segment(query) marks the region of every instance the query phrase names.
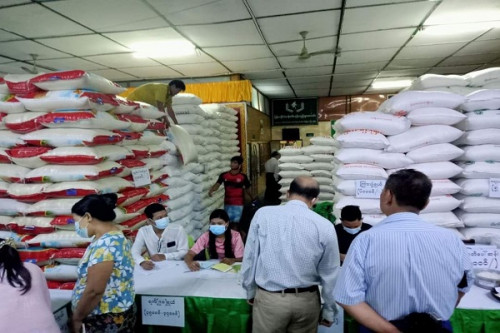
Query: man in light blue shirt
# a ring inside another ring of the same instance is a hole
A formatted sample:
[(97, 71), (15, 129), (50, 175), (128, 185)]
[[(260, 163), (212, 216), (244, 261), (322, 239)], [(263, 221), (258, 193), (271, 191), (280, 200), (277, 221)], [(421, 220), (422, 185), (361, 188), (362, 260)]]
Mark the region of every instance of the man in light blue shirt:
[[(270, 206), (259, 209), (252, 220), (245, 249), (242, 268), (243, 284), (249, 303), (253, 305), (253, 332), (258, 333), (267, 332), (312, 333), (317, 331), (319, 323), (326, 326), (331, 326), (336, 308), (333, 296), (333, 290), (340, 266), (339, 253), (336, 234), (332, 223), (310, 209), (316, 201), (319, 194), (319, 185), (312, 177), (297, 177), (291, 184), (287, 195), (290, 202), (282, 206)], [(324, 301), (323, 311), (320, 315), (321, 308), (318, 285), (322, 285), (322, 294)]]
[[(351, 245), (335, 288), (335, 300), (362, 325), (376, 332), (442, 332), (449, 327), (449, 319), (464, 293), (468, 291), (473, 281), (471, 260), (462, 241), (450, 231), (426, 222), (418, 216), (419, 212), (427, 206), (432, 184), (426, 175), (410, 168), (391, 174), (380, 197), (380, 208), (387, 218), (369, 230), (359, 235)], [(412, 330), (408, 328), (416, 323), (426, 325)]]

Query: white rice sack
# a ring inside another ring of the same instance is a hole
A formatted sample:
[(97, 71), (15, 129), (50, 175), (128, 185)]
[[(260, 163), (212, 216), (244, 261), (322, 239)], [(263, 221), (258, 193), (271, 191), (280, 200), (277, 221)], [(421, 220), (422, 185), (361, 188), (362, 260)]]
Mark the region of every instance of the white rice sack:
[(401, 153), (387, 153), (380, 150), (357, 148), (346, 148), (344, 149), (339, 149), (334, 156), (334, 160), (340, 163), (348, 164), (353, 163), (372, 164), (386, 169), (399, 168), (403, 168), (413, 163), (413, 160)]
[(344, 196), (336, 203), (335, 207), (335, 211), (340, 212), (342, 208), (348, 205), (353, 205), (358, 206), (363, 214), (381, 214), (380, 207), (380, 199), (359, 199), (354, 197), (348, 196)]
[(21, 134), (10, 132), (12, 131), (6, 130), (0, 130), (0, 147), (9, 148), (24, 145), (25, 143), (21, 138)]
[(182, 159), (182, 161), (185, 165), (192, 162), (197, 162), (198, 158), (198, 153), (194, 144), (192, 137), (181, 127), (172, 123), (168, 131), (167, 135), (170, 141), (174, 143)]
[(180, 125), (187, 124), (198, 124), (203, 123), (204, 119), (202, 116), (195, 114), (178, 114), (180, 115), (176, 115), (177, 120)]
[(165, 116), (165, 113), (158, 110), (155, 106), (139, 101), (135, 102), (139, 104), (139, 108), (132, 111), (131, 114), (139, 116), (145, 119), (158, 119)]
[(7, 193), (11, 198), (21, 201), (30, 202), (41, 200), (45, 198), (44, 192), (48, 184), (30, 184), (18, 183), (14, 183), (9, 186)]
[(12, 199), (10, 199), (0, 198), (0, 215), (11, 216), (19, 215), (24, 214), (26, 213), (30, 206), (31, 205)]
[[(470, 213), (487, 213), (500, 214), (500, 199), (496, 198), (480, 197), (470, 197), (464, 196), (463, 201), (460, 207), (463, 211)], [(462, 197), (463, 196), (456, 196), (462, 198)]]
[(314, 177), (331, 177), (332, 175), (332, 170), (311, 170), (311, 175)]
[(464, 75), (470, 86), (480, 87), (493, 81), (500, 81), (500, 67), (494, 67), (481, 70), (471, 72)]
[(31, 82), (39, 88), (45, 90), (64, 90), (85, 89), (110, 94), (119, 94), (126, 89), (98, 75), (80, 70), (71, 70), (69, 71), (51, 72), (39, 75), (30, 80)]
[(431, 91), (404, 91), (387, 100), (380, 106), (379, 111), (397, 115), (405, 115), (416, 109), (427, 107), (441, 107), (455, 109), (465, 101), (464, 97), (454, 93)]
[(416, 163), (438, 162), (443, 161), (449, 161), (457, 158), (461, 156), (464, 152), (463, 150), (450, 143), (442, 143), (440, 144), (435, 144), (426, 146), (409, 151), (409, 152), (405, 155)]
[(115, 162), (109, 161), (94, 165), (81, 165), (76, 167), (72, 165), (47, 165), (33, 170), (27, 173), (25, 176), (26, 181), (33, 182), (58, 182), (71, 181), (90, 180), (94, 180), (118, 174), (124, 170), (124, 167)]
[(310, 156), (302, 155), (297, 155), (293, 156), (281, 156), (279, 160), (280, 163), (311, 163), (315, 160)]
[(464, 151), (464, 154), (460, 156), (457, 160), (464, 161), (500, 161), (500, 145), (479, 145), (475, 146), (466, 146), (462, 147)]
[(500, 145), (500, 129), (492, 128), (476, 130), (465, 132), (462, 137), (455, 142), (454, 143), (458, 145), (478, 145), (489, 144)]
[(492, 81), (482, 86), (483, 89), (500, 89), (500, 80), (496, 80), (498, 81)]
[(466, 96), (465, 102), (461, 105), (461, 109), (465, 111), (488, 110), (493, 110), (500, 109), (500, 89), (485, 89), (476, 91)]
[[(157, 134), (156, 132), (150, 131), (145, 131), (141, 137), (140, 138), (138, 142), (139, 145), (158, 145), (162, 143), (166, 138), (165, 136)], [(176, 125), (171, 125), (170, 130), (172, 130), (173, 126), (179, 127)]]
[(461, 187), (455, 183), (448, 179), (437, 179), (435, 180), (431, 180), (432, 184), (431, 196), (436, 196), (453, 194), (458, 193), (461, 189)]
[[(79, 112), (76, 116), (76, 112), (50, 113), (40, 118), (40, 123), (44, 126), (50, 128), (83, 128), (92, 129), (115, 130), (123, 130), (127, 129), (131, 126), (130, 122), (118, 119), (107, 112), (97, 111), (99, 112)], [(93, 115), (90, 118), (89, 115)]]
[(311, 176), (311, 175), (310, 171), (304, 170), (298, 170), (294, 171), (280, 171), (279, 174), (282, 178), (295, 178), (299, 176)]
[(345, 196), (355, 196), (356, 194), (356, 181), (354, 180), (345, 180), (340, 178), (334, 177), (333, 184), (335, 191)]
[(345, 132), (351, 130), (373, 130), (385, 135), (395, 135), (403, 132), (409, 129), (411, 124), (409, 120), (405, 117), (400, 117), (380, 112), (354, 112), (346, 115), (335, 123), (333, 127), (338, 132)]
[(461, 205), (462, 201), (459, 200), (450, 195), (446, 195), (442, 196), (433, 196), (429, 198), (429, 203), (425, 209), (420, 212), (424, 214), (428, 213), (445, 212), (449, 212)]
[(113, 97), (118, 104), (114, 109), (110, 111), (114, 114), (129, 114), (133, 111), (139, 108), (140, 106), (138, 102), (130, 101), (123, 97), (117, 95), (117, 96)]
[(280, 163), (279, 165), (279, 169), (284, 171), (288, 171), (303, 170), (305, 169), (303, 165), (298, 163)]
[(283, 187), (289, 187), (289, 186), (294, 179), (295, 178), (284, 178), (280, 179), (278, 183)]
[(458, 218), (461, 220), (466, 227), (494, 228), (500, 228), (500, 214), (484, 213), (468, 213), (458, 209), (457, 214)]
[(23, 113), (19, 113), (9, 114), (5, 116), (2, 120), (6, 128), (14, 132), (21, 133), (27, 133), (39, 129), (43, 128), (43, 126), (40, 122), (47, 113), (43, 112), (25, 112)]
[[(419, 171), (423, 173), (432, 180), (439, 179), (446, 179), (454, 177), (462, 172), (462, 168), (451, 162), (445, 161), (447, 162), (438, 162), (420, 163), (409, 165), (406, 169), (413, 169)], [(392, 169), (388, 170), (388, 174), (391, 174), (401, 169)]]
[(56, 264), (54, 265), (47, 265), (43, 267), (44, 275), (47, 280), (64, 282), (75, 281), (78, 279), (78, 265), (62, 264)]
[(314, 145), (327, 146), (333, 146), (335, 145), (335, 141), (333, 138), (329, 137), (313, 137), (310, 139), (310, 143)]
[(8, 183), (0, 180), (0, 197), (2, 197), (6, 196), (9, 188), (11, 184)]
[(469, 196), (480, 196), (489, 197), (489, 189), (490, 188), (489, 179), (465, 179), (461, 178), (456, 180), (457, 185), (461, 187), (460, 193)]
[(23, 182), (27, 173), (31, 170), (28, 168), (16, 165), (8, 164), (0, 164), (0, 180), (5, 181), (3, 182), (14, 183)]
[(5, 148), (0, 148), (0, 163), (5, 163), (10, 164), (11, 162), (11, 157), (7, 153)]
[(335, 147), (333, 146), (324, 146), (310, 145), (303, 148), (302, 149), (305, 155), (322, 154), (333, 154), (335, 150)]
[(105, 177), (107, 178), (100, 179), (96, 181), (99, 186), (101, 193), (116, 193), (121, 191), (125, 189), (134, 187), (133, 183), (122, 178), (118, 177)]
[(44, 247), (50, 248), (53, 247), (57, 248), (74, 247), (85, 247), (91, 242), (91, 238), (83, 238), (77, 235), (75, 231), (58, 231), (48, 234), (41, 234), (34, 237), (34, 238), (27, 241), (28, 244), (39, 244)]
[(174, 200), (189, 193), (193, 188), (193, 184), (188, 183), (187, 185), (180, 187), (169, 187), (165, 192), (165, 194), (169, 196), (170, 200)]
[(95, 181), (82, 181), (78, 182), (66, 182), (46, 184), (28, 184), (33, 185), (43, 186), (41, 191), (45, 194), (50, 198), (78, 197), (82, 197), (89, 194), (97, 194), (101, 192), (99, 184)]
[(301, 165), (307, 170), (311, 171), (316, 170), (323, 170), (332, 172), (334, 168), (334, 166), (332, 163), (328, 162), (314, 162), (310, 163), (306, 163)]
[(28, 168), (35, 168), (40, 167), (48, 163), (44, 161), (41, 158), (44, 153), (51, 150), (50, 148), (44, 147), (16, 147), (6, 151), (12, 163), (21, 166)]
[(0, 94), (0, 112), (9, 114), (26, 112), (26, 110), (22, 103), (17, 99), (15, 95), (7, 94)]
[(433, 213), (423, 213), (419, 216), (424, 220), (432, 224), (442, 227), (451, 228), (455, 228), (464, 227), (464, 223), (460, 220), (457, 217), (453, 212), (437, 212)]
[(171, 211), (178, 210), (184, 207), (190, 206), (193, 202), (194, 198), (194, 194), (192, 193), (188, 193), (186, 194), (181, 196), (175, 199), (171, 200), (167, 200), (166, 205), (170, 212)]
[(320, 185), (320, 193), (330, 193), (334, 194), (335, 192), (334, 187), (331, 185)]
[(464, 162), (457, 164), (464, 169), (462, 173), (461, 173), (460, 177), (467, 178), (481, 179), (482, 178), (500, 178), (500, 162), (468, 162)]
[(187, 125), (182, 125), (182, 126), (188, 133), (192, 135), (196, 135), (201, 134), (201, 133), (203, 130), (204, 129), (203, 126), (194, 124), (185, 124)]
[(453, 127), (445, 125), (429, 125), (425, 126), (412, 127), (407, 131), (398, 135), (388, 137), (390, 145), (386, 150), (389, 152), (400, 152), (405, 153), (418, 148), (433, 144), (448, 143), (458, 139), (462, 136), (463, 132)]
[(384, 180), (388, 178), (387, 172), (382, 168), (377, 166), (366, 164), (343, 164), (338, 166), (333, 174), (345, 180)]
[(94, 129), (78, 129), (70, 130), (60, 128), (62, 129), (44, 129), (32, 132), (21, 136), (21, 139), (27, 143), (33, 145), (46, 145), (55, 147), (74, 146), (88, 146), (110, 144), (118, 143), (123, 139), (120, 135), (110, 131)]
[(24, 106), (27, 110), (34, 111), (73, 111), (84, 110), (105, 111), (109, 111), (119, 106), (115, 95), (106, 94), (102, 93), (82, 90), (60, 90), (56, 91), (38, 92), (35, 94), (19, 97), (18, 99)]
[(181, 114), (197, 114), (207, 118), (208, 114), (198, 105), (184, 104), (180, 105), (173, 105), (172, 107), (176, 115)]
[(329, 201), (333, 201), (334, 197), (334, 194), (332, 193), (324, 192), (320, 192), (318, 196), (318, 202)]
[(350, 130), (340, 134), (336, 134), (334, 137), (336, 141), (336, 146), (343, 148), (357, 148), (380, 149), (384, 149), (389, 146), (389, 142), (385, 136), (378, 131), (370, 130), (365, 130), (361, 129), (359, 130)]
[(47, 216), (52, 216), (71, 215), (71, 209), (74, 204), (80, 200), (80, 198), (65, 198), (63, 199), (48, 199), (37, 202), (28, 207), (25, 212), (26, 215)]
[(465, 77), (460, 75), (450, 75), (428, 74), (424, 74), (412, 82), (411, 89), (414, 90), (422, 90), (428, 88), (438, 87), (453, 86), (467, 86), (467, 81)]
[(464, 235), (465, 239), (474, 239), (476, 244), (499, 244), (500, 240), (500, 229), (496, 228), (482, 228), (475, 227), (471, 228), (463, 228), (459, 231)]
[(194, 105), (199, 105), (203, 102), (202, 101), (199, 97), (193, 94), (189, 93), (179, 93), (172, 98), (172, 106), (179, 105), (189, 104)]
[(424, 108), (416, 109), (410, 112), (407, 116), (413, 126), (434, 125), (453, 125), (458, 123), (466, 118), (466, 115), (460, 112), (447, 108), (434, 108), (430, 107), (428, 108)]
[(332, 155), (326, 154), (310, 154), (312, 155), (308, 155), (313, 158), (314, 162), (332, 162), (334, 158)]
[(482, 129), (493, 128), (500, 129), (500, 110), (480, 110), (482, 111), (466, 112), (466, 119), (455, 126), (460, 129), (470, 131)]

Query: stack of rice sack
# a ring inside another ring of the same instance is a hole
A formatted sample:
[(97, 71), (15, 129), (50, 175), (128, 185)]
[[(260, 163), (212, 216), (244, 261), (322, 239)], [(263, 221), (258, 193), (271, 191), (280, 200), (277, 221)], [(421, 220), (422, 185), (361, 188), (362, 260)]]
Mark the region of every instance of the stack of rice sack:
[(282, 194), (279, 200), (286, 201), (286, 194), (289, 188), (290, 183), (294, 180), (295, 177), (302, 176), (312, 176), (311, 172), (310, 170), (306, 170), (305, 165), (309, 163), (313, 163), (314, 159), (311, 157), (304, 154), (304, 148), (286, 147), (279, 150), (281, 156), (279, 160), (279, 174), (280, 178), (279, 183), (281, 186), (280, 191)]
[(375, 181), (385, 181), (388, 176), (387, 170), (397, 168), (405, 168), (414, 162), (401, 152), (387, 152), (390, 144), (387, 136), (394, 136), (407, 131), (410, 127), (410, 121), (405, 117), (379, 112), (354, 112), (343, 117), (334, 123), (336, 150), (334, 156), (334, 162), (333, 185), (335, 190), (334, 207), (333, 213), (338, 220), (342, 208), (347, 205), (356, 205), (360, 207), (366, 223), (375, 224), (385, 217), (380, 213), (379, 200), (375, 198), (356, 198), (356, 181), (368, 180)]
[[(458, 192), (461, 188), (449, 179), (455, 177), (462, 172), (462, 168), (450, 161), (462, 155), (463, 151), (451, 143), (462, 136), (463, 132), (453, 126), (465, 118), (464, 114), (455, 110), (465, 100), (462, 96), (447, 92), (413, 91), (408, 91), (396, 95), (381, 106), (381, 110), (388, 113), (403, 115), (409, 120), (412, 126), (402, 133), (388, 137), (389, 145), (385, 150), (394, 153), (403, 153), (413, 162), (405, 167), (423, 172), (432, 180), (433, 186), (429, 204), (422, 212), (422, 217), (433, 224), (444, 227), (455, 228), (463, 226), (462, 222), (451, 212), (460, 205), (461, 201), (451, 195)], [(388, 169), (389, 174), (401, 168)]]
[(303, 148), (302, 150), (305, 156), (312, 158), (312, 162), (306, 163), (303, 164), (304, 169), (310, 172), (313, 178), (314, 178), (318, 181), (320, 188), (320, 193), (318, 198), (318, 202), (328, 201), (332, 203), (334, 196), (334, 190), (332, 177), (334, 168), (333, 161), (333, 154), (335, 150), (335, 140), (330, 137), (314, 137), (310, 139), (310, 145)]
[[(1, 120), (0, 135), (0, 228), (12, 230), (21, 235), (27, 235), (20, 239), (31, 247), (21, 251), (22, 258), (44, 265), (55, 260), (57, 265), (43, 266), (51, 287), (71, 288), (71, 284), (62, 284), (76, 279), (76, 266), (90, 240), (81, 238), (74, 232), (74, 221), (71, 215), (71, 207), (82, 197), (89, 194), (114, 192), (118, 194), (118, 202), (116, 223), (130, 236), (147, 221), (143, 213), (146, 206), (154, 202), (163, 203), (168, 197), (163, 193), (167, 187), (161, 181), (169, 176), (169, 170), (160, 158), (168, 152), (169, 147), (165, 145), (165, 137), (156, 131), (162, 129), (162, 123), (156, 119), (164, 115), (154, 107), (143, 103), (129, 102), (115, 95), (124, 89), (105, 79), (82, 70), (49, 73), (29, 78), (7, 75), (5, 81), (11, 95), (2, 98), (0, 105)], [(151, 185), (135, 187), (132, 172), (136, 167), (149, 170)], [(5, 91), (5, 87), (0, 84), (0, 91)]]
[(457, 214), (466, 227), (461, 230), (467, 239), (475, 239), (477, 243), (488, 244), (492, 243), (500, 247), (500, 198), (489, 197), (490, 183), (490, 178), (500, 178), (500, 89), (491, 89), (489, 90), (479, 90), (466, 96), (465, 102), (460, 107), (465, 113), (466, 119), (457, 125), (458, 128), (465, 131), (464, 135), (455, 143), (464, 150), (464, 154), (457, 159), (458, 165), (464, 169), (456, 183), (461, 186), (460, 195), (455, 196), (463, 201)]

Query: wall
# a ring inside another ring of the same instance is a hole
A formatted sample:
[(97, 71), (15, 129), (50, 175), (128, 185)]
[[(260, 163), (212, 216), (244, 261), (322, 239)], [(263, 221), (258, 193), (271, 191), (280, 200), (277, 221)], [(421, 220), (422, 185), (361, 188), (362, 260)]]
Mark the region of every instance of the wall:
[(312, 133), (316, 136), (331, 136), (331, 132), (330, 121), (321, 121), (316, 125), (304, 125), (282, 126), (272, 126), (272, 141), (278, 140), (282, 140), (282, 128), (299, 128), (300, 133), (300, 137), (303, 141), (303, 145), (306, 146), (310, 144), (310, 137), (305, 136), (308, 133)]

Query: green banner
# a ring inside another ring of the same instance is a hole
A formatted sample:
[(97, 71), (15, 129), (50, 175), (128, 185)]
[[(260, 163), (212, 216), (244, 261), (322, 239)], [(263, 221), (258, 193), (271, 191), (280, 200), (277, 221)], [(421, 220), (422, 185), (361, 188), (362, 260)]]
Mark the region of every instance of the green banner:
[(272, 126), (289, 125), (293, 125), (318, 124), (318, 98), (309, 98), (307, 99), (294, 99), (272, 100)]

